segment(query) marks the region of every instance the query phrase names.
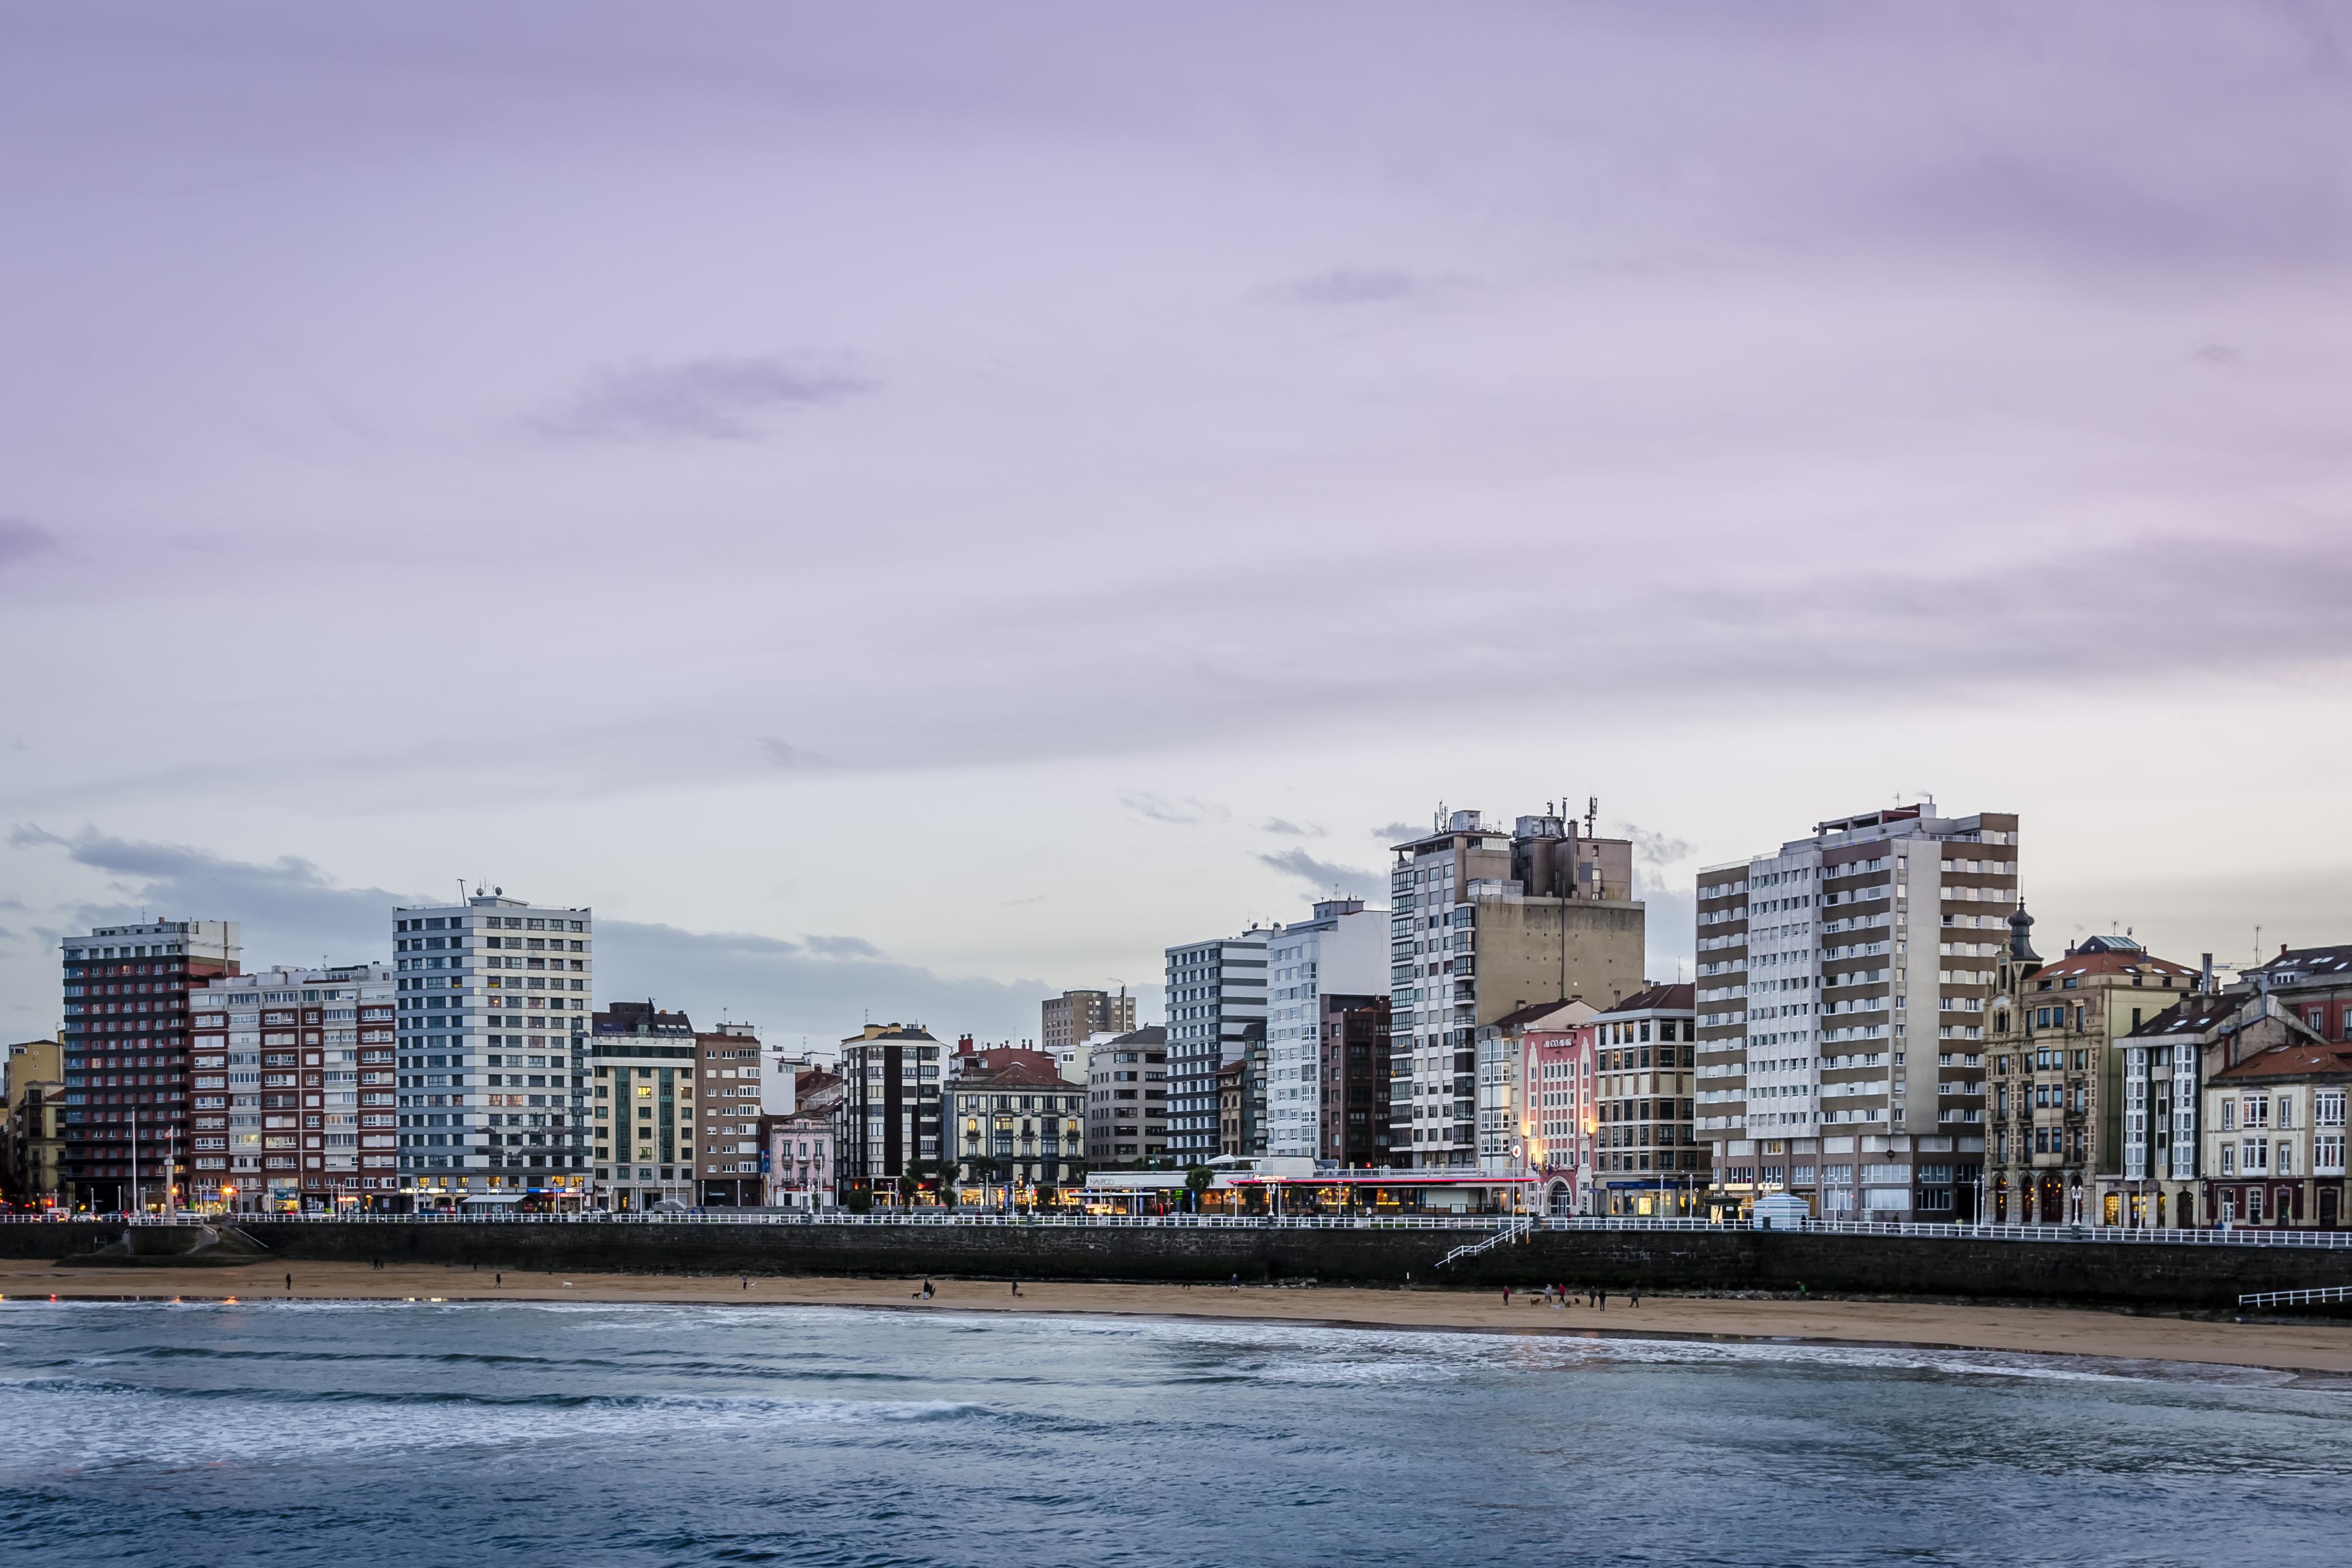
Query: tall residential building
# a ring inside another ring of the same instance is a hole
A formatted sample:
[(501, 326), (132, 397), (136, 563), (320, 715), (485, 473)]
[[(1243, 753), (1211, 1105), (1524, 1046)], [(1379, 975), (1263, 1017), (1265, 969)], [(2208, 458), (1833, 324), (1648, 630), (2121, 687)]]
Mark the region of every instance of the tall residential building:
[(2018, 890), (2018, 819), (2012, 815), (1944, 816), (1931, 801), (1828, 820), (1774, 852), (1699, 872), (1697, 924), (1700, 1133), (1714, 1142), (1719, 1206), (1741, 1206), (1775, 1189), (1807, 1197), (1818, 1214), (1886, 1220), (1974, 1219), (1984, 1152), (1984, 1021)]
[(613, 1212), (646, 1213), (666, 1203), (689, 1208), (697, 1205), (698, 1096), (700, 1049), (691, 1020), (683, 1013), (660, 1011), (651, 1003), (615, 1002), (594, 1013), (589, 1049), (593, 1063), (592, 1112), (583, 1119), (593, 1131), (590, 1142), (595, 1205)]
[(1122, 986), (1117, 994), (1097, 990), (1070, 990), (1042, 1003), (1041, 1048), (1057, 1056), (1092, 1035), (1125, 1033), (1135, 1029), (1135, 1001)]
[(1476, 1120), (1477, 1032), (1507, 1014), (1538, 1003), (1574, 1000), (1610, 1001), (1643, 985), (1645, 907), (1633, 898), (1631, 841), (1580, 836), (1575, 819), (1551, 815), (1520, 816), (1509, 834), (1469, 810), (1454, 812), (1431, 834), (1396, 846), (1391, 887), (1390, 989), (1392, 1002), (1391, 1136), (1398, 1164), (1451, 1168), (1508, 1156), (1509, 1131), (1490, 1129), (1481, 1141)]
[(537, 906), (494, 890), (455, 905), (394, 910), (402, 1189), (418, 1207), (584, 1197), (588, 1182), (586, 1122), (589, 1025), (593, 994), (593, 914), (588, 909)]
[(942, 1046), (921, 1026), (870, 1026), (842, 1042), (841, 1070), (845, 1084), (840, 1138), (844, 1194), (861, 1192), (891, 1201), (901, 1177), (922, 1177), (924, 1167), (936, 1172), (942, 1156), (941, 1133)]
[(66, 1139), (64, 1180), (69, 1203), (106, 1211), (166, 1204), (170, 1188), (184, 1196), (190, 1139), (188, 994), (191, 985), (237, 971), (241, 955), (237, 921), (160, 921), (103, 927), (63, 942)]
[(1087, 1057), (1086, 1159), (1097, 1166), (1158, 1161), (1168, 1152), (1168, 1030), (1156, 1025), (1099, 1042)]
[(1316, 1154), (1346, 1168), (1376, 1168), (1389, 1164), (1391, 1157), (1390, 1102), (1391, 1009), (1387, 994), (1351, 994), (1326, 990), (1319, 996), (1321, 1141)]
[(2030, 944), (2031, 918), (2021, 906), (2009, 916), (2011, 935), (2000, 964), (1982, 1049), (1989, 1068), (1983, 1211), (1993, 1220), (2105, 1225), (2123, 1224), (2124, 1037), (2194, 987), (2198, 972), (2151, 956), (2129, 937), (2094, 936), (2045, 965)]
[(703, 1206), (758, 1207), (764, 1194), (759, 1121), (764, 1085), (761, 1042), (753, 1025), (722, 1023), (715, 1032), (698, 1033), (697, 1152), (701, 1170), (698, 1202)]
[(1186, 943), (1165, 950), (1169, 1084), (1168, 1152), (1183, 1164), (1199, 1163), (1220, 1152), (1217, 1072), (1225, 1064), (1242, 1058), (1247, 1039), (1263, 1040), (1266, 1014), (1267, 931), (1255, 927), (1238, 936)]
[(1267, 933), (1267, 1114), (1265, 1153), (1278, 1156), (1317, 1156), (1322, 1150), (1326, 1082), (1322, 1077), (1323, 994), (1333, 992), (1360, 998), (1386, 994), (1388, 963), (1387, 910), (1367, 910), (1359, 899), (1315, 902), (1309, 919), (1280, 925)]
[(395, 974), (390, 963), (377, 963), (318, 968), (288, 967), (251, 970), (215, 979), (190, 993), (193, 1099), (189, 1200), (243, 1212), (347, 1212), (394, 1208), (399, 1184), (395, 1098)]

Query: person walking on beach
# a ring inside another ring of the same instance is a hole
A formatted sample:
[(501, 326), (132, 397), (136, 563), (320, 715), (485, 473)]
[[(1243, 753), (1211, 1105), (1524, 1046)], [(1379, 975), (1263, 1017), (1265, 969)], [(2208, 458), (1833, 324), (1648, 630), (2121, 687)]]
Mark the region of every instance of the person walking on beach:
[(1605, 1287), (1601, 1287), (1597, 1291), (1599, 1310), (1605, 1312), (1606, 1306), (1607, 1291)]
[(285, 1277), (285, 1285), (287, 1291), (290, 1293), (292, 1284), (290, 1271)]
[(1639, 1304), (1640, 1295), (1638, 1286), (1631, 1288), (1629, 1298), (1631, 1306), (1637, 1309)]
[(1507, 1307), (1510, 1304), (1510, 1289), (1507, 1284), (1502, 1289), (1502, 1304)]

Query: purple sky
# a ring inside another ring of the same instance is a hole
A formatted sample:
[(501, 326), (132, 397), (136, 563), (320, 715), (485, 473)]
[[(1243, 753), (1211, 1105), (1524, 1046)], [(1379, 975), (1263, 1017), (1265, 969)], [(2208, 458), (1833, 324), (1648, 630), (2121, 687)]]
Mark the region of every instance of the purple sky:
[(2352, 8), (2341, 5), (20, 5), (0, 26), (0, 587), (16, 658), (0, 726), (0, 1030), (56, 1026), (55, 934), (125, 910), (244, 919), (253, 962), (383, 955), (389, 904), (479, 877), (607, 920), (603, 987), (827, 1040), (874, 1016), (1031, 1036), (1041, 990), (1118, 981), (1154, 991), (1163, 945), (1304, 910), (1334, 880), (1377, 895), (1384, 832), (1444, 803), (1507, 815), (1565, 795), (1645, 835), (1658, 973), (1686, 953), (1692, 873), (1897, 795), (2025, 814), (2027, 888), (2050, 939), (2127, 922), (2172, 957), (2351, 937), (2345, 812), (2352, 505)]

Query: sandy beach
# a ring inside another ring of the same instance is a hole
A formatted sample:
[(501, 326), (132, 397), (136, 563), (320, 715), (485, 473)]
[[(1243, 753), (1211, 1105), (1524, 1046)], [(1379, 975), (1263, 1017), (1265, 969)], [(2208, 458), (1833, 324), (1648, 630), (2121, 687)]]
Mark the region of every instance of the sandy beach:
[(1214, 1318), (1383, 1329), (1886, 1344), (2233, 1365), (2352, 1376), (2352, 1326), (2239, 1323), (2061, 1309), (1864, 1301), (1645, 1297), (1639, 1305), (1612, 1295), (1606, 1309), (1543, 1306), (1517, 1291), (1506, 1306), (1500, 1293), (1328, 1288), (1223, 1287), (1025, 1282), (1016, 1298), (1005, 1283), (938, 1280), (931, 1302), (919, 1300), (920, 1279), (712, 1278), (577, 1273), (568, 1276), (436, 1266), (293, 1265), (290, 1291), (285, 1266), (137, 1270), (0, 1261), (0, 1298), (10, 1303), (30, 1300), (335, 1300), (686, 1302)]

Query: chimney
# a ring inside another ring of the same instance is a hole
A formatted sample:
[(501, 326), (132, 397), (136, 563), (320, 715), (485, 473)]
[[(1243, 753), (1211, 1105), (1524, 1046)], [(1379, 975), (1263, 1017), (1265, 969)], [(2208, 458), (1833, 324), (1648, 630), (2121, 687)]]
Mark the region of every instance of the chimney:
[(2213, 954), (2209, 952), (2202, 954), (2201, 975), (2200, 985), (2200, 994), (2209, 995), (2213, 992)]

